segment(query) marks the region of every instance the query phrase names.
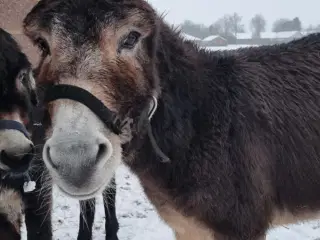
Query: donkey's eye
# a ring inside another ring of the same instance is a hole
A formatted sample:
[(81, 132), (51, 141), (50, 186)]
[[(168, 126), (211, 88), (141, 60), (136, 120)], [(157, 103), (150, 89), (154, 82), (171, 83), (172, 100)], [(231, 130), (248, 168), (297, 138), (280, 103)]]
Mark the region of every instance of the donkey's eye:
[(35, 42), (39, 49), (41, 50), (42, 54), (47, 55), (51, 54), (50, 53), (50, 49), (48, 43), (42, 38), (37, 38)]
[(129, 33), (122, 43), (122, 48), (131, 49), (135, 46), (139, 39), (141, 35), (141, 34), (135, 31), (133, 31)]

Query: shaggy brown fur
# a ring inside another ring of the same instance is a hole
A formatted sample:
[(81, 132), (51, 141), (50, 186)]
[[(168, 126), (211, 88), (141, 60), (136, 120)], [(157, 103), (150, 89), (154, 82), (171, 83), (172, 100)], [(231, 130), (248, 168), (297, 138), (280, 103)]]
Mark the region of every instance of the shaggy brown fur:
[[(171, 163), (160, 163), (143, 128), (133, 128), (133, 138), (128, 146), (124, 145), (123, 161), (138, 175), (147, 194), (163, 218), (176, 232), (177, 239), (226, 240), (252, 240), (263, 239), (267, 230), (274, 225), (313, 218), (320, 209), (320, 34), (315, 34), (284, 44), (243, 49), (227, 52), (210, 52), (185, 43), (155, 12), (149, 4), (142, 0), (78, 0), (41, 0), (24, 20), (25, 33), (33, 40), (40, 38), (46, 42), (45, 62), (40, 68), (39, 81), (46, 83), (51, 82), (77, 85), (90, 91), (120, 116), (131, 116), (136, 124), (141, 119), (140, 113), (147, 105), (151, 96), (157, 97), (159, 105), (151, 123), (153, 133), (162, 151), (170, 157)], [(124, 32), (136, 30), (142, 35), (131, 51), (119, 48)], [(51, 105), (70, 104), (70, 101), (58, 100)], [(55, 109), (49, 113), (54, 117)]]
[(20, 236), (21, 221), (22, 211), (22, 200), (20, 194), (14, 190), (3, 187), (0, 187), (0, 240), (17, 240), (21, 239)]

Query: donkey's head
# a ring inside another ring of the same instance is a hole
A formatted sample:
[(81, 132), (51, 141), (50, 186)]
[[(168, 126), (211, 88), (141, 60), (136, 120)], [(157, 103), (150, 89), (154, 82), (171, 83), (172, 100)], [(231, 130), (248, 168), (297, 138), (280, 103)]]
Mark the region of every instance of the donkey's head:
[(20, 48), (16, 42), (9, 33), (0, 28), (0, 171), (13, 171), (24, 172), (28, 168), (31, 158), (32, 160), (33, 145), (30, 139), (28, 129), (30, 121), (29, 116), (32, 106), (37, 103), (37, 99), (35, 89), (35, 81), (33, 77), (31, 65), (26, 56), (22, 53)]
[[(52, 98), (48, 105), (47, 139), (44, 149), (43, 158), (55, 182), (64, 193), (74, 198), (83, 199), (89, 198), (101, 192), (109, 182), (122, 158), (122, 145), (130, 141), (130, 129), (135, 134), (144, 121), (148, 117), (145, 110), (149, 109), (150, 103), (155, 95), (158, 84), (155, 68), (155, 59), (158, 19), (153, 9), (143, 0), (41, 0), (24, 19), (24, 31), (31, 40), (43, 50), (42, 61), (37, 70), (38, 74), (36, 78), (39, 84), (54, 85), (52, 93), (60, 95)], [(121, 127), (124, 119), (132, 119), (132, 125), (121, 130)], [(64, 91), (61, 87), (67, 85)], [(82, 93), (79, 89), (87, 91)]]

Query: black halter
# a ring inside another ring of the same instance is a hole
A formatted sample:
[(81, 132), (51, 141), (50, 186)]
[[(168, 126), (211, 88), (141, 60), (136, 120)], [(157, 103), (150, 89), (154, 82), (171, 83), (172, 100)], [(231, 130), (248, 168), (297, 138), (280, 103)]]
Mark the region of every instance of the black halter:
[(4, 120), (0, 120), (0, 130), (15, 130), (19, 131), (25, 135), (29, 140), (30, 138), (30, 136), (24, 125), (22, 123), (12, 120), (8, 120), (2, 119)]
[[(121, 121), (117, 116), (117, 114), (112, 111), (103, 104), (102, 102), (89, 92), (82, 88), (76, 86), (63, 84), (49, 86), (45, 93), (44, 100), (47, 103), (59, 99), (64, 99), (62, 98), (73, 100), (81, 103), (85, 105), (101, 119), (104, 124), (116, 134), (119, 135), (122, 133), (123, 128), (127, 123), (125, 120)], [(153, 97), (153, 101), (148, 112), (148, 135), (150, 139), (151, 143), (157, 154), (161, 157), (163, 162), (170, 162), (169, 158), (161, 151), (156, 142), (154, 138), (152, 133), (150, 121), (157, 107), (157, 100)]]
[(116, 114), (106, 107), (102, 102), (89, 92), (82, 88), (76, 86), (61, 84), (49, 87), (45, 94), (44, 101), (48, 103), (55, 100), (64, 98), (73, 100), (81, 103), (88, 107), (91, 111), (95, 113), (102, 121), (109, 128), (117, 135), (121, 134), (121, 123), (117, 119)]

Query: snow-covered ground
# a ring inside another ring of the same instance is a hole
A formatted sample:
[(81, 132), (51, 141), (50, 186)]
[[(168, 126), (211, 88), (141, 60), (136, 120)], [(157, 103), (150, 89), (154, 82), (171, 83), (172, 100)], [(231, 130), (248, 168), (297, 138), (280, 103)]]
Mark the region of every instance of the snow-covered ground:
[[(174, 240), (172, 232), (162, 221), (159, 217), (141, 189), (139, 181), (125, 166), (121, 166), (117, 172), (117, 191), (116, 207), (120, 225), (120, 229), (118, 235), (120, 240)], [(79, 205), (77, 201), (64, 197), (58, 190), (54, 189), (53, 216), (53, 232), (55, 240), (76, 240), (79, 222)], [(270, 231), (267, 240), (320, 240), (320, 220), (307, 223), (282, 227)], [(104, 214), (102, 198), (98, 198), (95, 220), (93, 240), (104, 240)], [(27, 240), (24, 234), (23, 240)], [(25, 233), (25, 227), (22, 231)]]
[[(138, 180), (124, 165), (118, 169), (116, 178), (117, 182), (117, 191), (116, 208), (120, 226), (119, 234), (118, 235), (120, 240), (174, 240), (172, 232), (162, 221), (146, 197), (142, 190)], [(79, 221), (79, 205), (77, 201), (65, 197), (54, 188), (53, 215), (53, 232), (55, 240), (74, 240), (77, 236)], [(281, 227), (271, 230), (268, 235), (267, 240), (320, 240), (320, 221), (311, 221), (311, 222)], [(93, 240), (104, 240), (104, 213), (101, 196), (97, 202)], [(26, 240), (25, 231), (25, 227), (23, 227), (23, 240)], [(234, 50), (235, 46), (229, 46)], [(210, 50), (216, 50), (216, 48), (210, 48)]]
[[(121, 166), (118, 170), (116, 175), (117, 187), (116, 209), (120, 227), (119, 233), (118, 235), (120, 240), (169, 240), (174, 239), (171, 231), (162, 221), (158, 216), (144, 194), (140, 186), (139, 180), (133, 175), (127, 167)], [(54, 195), (52, 220), (54, 239), (57, 240), (75, 240), (77, 237), (79, 222), (79, 203), (75, 200), (67, 198), (58, 190), (54, 188), (53, 195)], [(97, 198), (96, 213), (95, 218), (93, 240), (104, 240), (104, 210), (102, 201), (102, 197)], [(24, 225), (23, 230), (24, 236), (22, 240), (26, 239)]]
[(230, 44), (226, 46), (219, 46), (205, 47), (208, 49), (212, 51), (225, 50), (231, 50), (239, 48), (254, 47), (259, 46), (257, 45), (246, 45), (244, 44), (240, 45), (234, 44)]

